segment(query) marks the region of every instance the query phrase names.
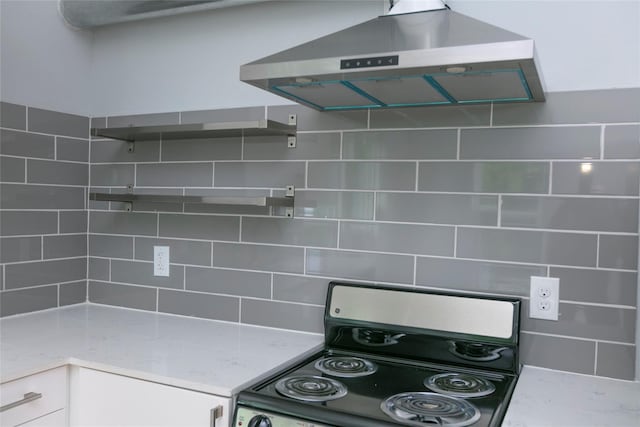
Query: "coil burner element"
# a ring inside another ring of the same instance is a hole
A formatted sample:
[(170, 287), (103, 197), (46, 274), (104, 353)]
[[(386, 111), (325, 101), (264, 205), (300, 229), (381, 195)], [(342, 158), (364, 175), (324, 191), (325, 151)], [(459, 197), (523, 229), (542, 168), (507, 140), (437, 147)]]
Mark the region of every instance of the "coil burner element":
[(339, 377), (350, 378), (371, 375), (377, 371), (377, 365), (371, 361), (357, 357), (346, 356), (342, 357), (336, 356), (320, 358), (315, 364), (315, 368), (326, 374)]
[(480, 411), (472, 404), (462, 399), (434, 393), (424, 392), (410, 392), (393, 395), (381, 403), (381, 410), (395, 420), (407, 425), (416, 426), (430, 426), (434, 425), (452, 427), (461, 427), (468, 426), (476, 422), (480, 417)]
[(347, 388), (341, 383), (335, 380), (318, 376), (308, 376), (298, 376), (286, 377), (278, 381), (275, 385), (276, 390), (284, 396), (303, 401), (320, 402), (332, 400), (344, 397), (347, 393)]

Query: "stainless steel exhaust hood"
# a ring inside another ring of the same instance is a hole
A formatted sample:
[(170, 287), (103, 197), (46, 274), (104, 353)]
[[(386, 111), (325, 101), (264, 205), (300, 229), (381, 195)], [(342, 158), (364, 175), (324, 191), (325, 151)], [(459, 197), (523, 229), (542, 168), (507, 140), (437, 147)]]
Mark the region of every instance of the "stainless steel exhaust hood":
[(535, 53), (533, 40), (446, 9), (398, 15), (386, 15), (244, 65), (240, 69), (240, 80), (305, 105), (324, 111), (356, 109), (505, 102), (544, 101), (543, 85), (534, 60)]

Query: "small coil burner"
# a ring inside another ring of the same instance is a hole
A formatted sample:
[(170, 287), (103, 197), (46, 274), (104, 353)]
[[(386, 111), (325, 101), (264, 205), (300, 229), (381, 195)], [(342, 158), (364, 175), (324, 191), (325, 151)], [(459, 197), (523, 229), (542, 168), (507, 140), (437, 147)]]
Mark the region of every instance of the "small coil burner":
[(463, 341), (450, 341), (450, 347), (449, 351), (456, 356), (462, 359), (478, 362), (487, 362), (499, 359), (501, 357), (500, 352), (504, 351), (506, 347), (501, 347), (479, 343)]
[(343, 397), (347, 394), (347, 389), (345, 385), (335, 380), (318, 376), (294, 376), (281, 379), (275, 385), (276, 390), (284, 396), (303, 401), (318, 402), (322, 402), (337, 399)]
[(480, 411), (472, 404), (464, 400), (449, 396), (426, 392), (399, 393), (386, 399), (381, 405), (381, 410), (395, 420), (407, 425), (420, 426), (434, 425), (452, 427), (463, 427), (475, 423), (481, 416)]
[(377, 371), (377, 365), (370, 361), (362, 358), (346, 356), (342, 357), (334, 356), (336, 357), (326, 357), (318, 360), (315, 364), (315, 368), (326, 374), (339, 377), (350, 378), (365, 376), (373, 374)]
[(443, 373), (428, 377), (424, 381), (424, 385), (432, 391), (455, 397), (469, 398), (486, 396), (492, 394), (495, 390), (494, 384), (482, 378), (467, 374), (457, 373)]

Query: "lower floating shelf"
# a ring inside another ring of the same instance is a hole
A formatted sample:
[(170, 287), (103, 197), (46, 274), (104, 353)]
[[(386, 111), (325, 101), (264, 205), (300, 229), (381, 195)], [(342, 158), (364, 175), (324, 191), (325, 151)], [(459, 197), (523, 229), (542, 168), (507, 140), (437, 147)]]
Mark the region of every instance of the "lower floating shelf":
[[(132, 204), (136, 202), (172, 203), (195, 204), (207, 204), (226, 205), (245, 206), (268, 207), (283, 207), (288, 208), (286, 212), (287, 217), (293, 216), (294, 196), (294, 186), (286, 186), (286, 197), (269, 197), (265, 196), (255, 197), (208, 196), (188, 196), (166, 195), (140, 194), (130, 193), (118, 194), (93, 192), (89, 193), (89, 199), (93, 201), (107, 201), (122, 202)], [(131, 211), (130, 207), (126, 210)]]

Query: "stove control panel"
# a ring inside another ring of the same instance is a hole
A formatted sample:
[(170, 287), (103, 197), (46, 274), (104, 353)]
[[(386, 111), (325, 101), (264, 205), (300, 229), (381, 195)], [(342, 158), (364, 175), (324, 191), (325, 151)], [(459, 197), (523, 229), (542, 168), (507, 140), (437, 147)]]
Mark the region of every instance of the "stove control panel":
[(283, 416), (264, 411), (251, 408), (239, 407), (237, 409), (233, 427), (332, 427), (327, 425)]

